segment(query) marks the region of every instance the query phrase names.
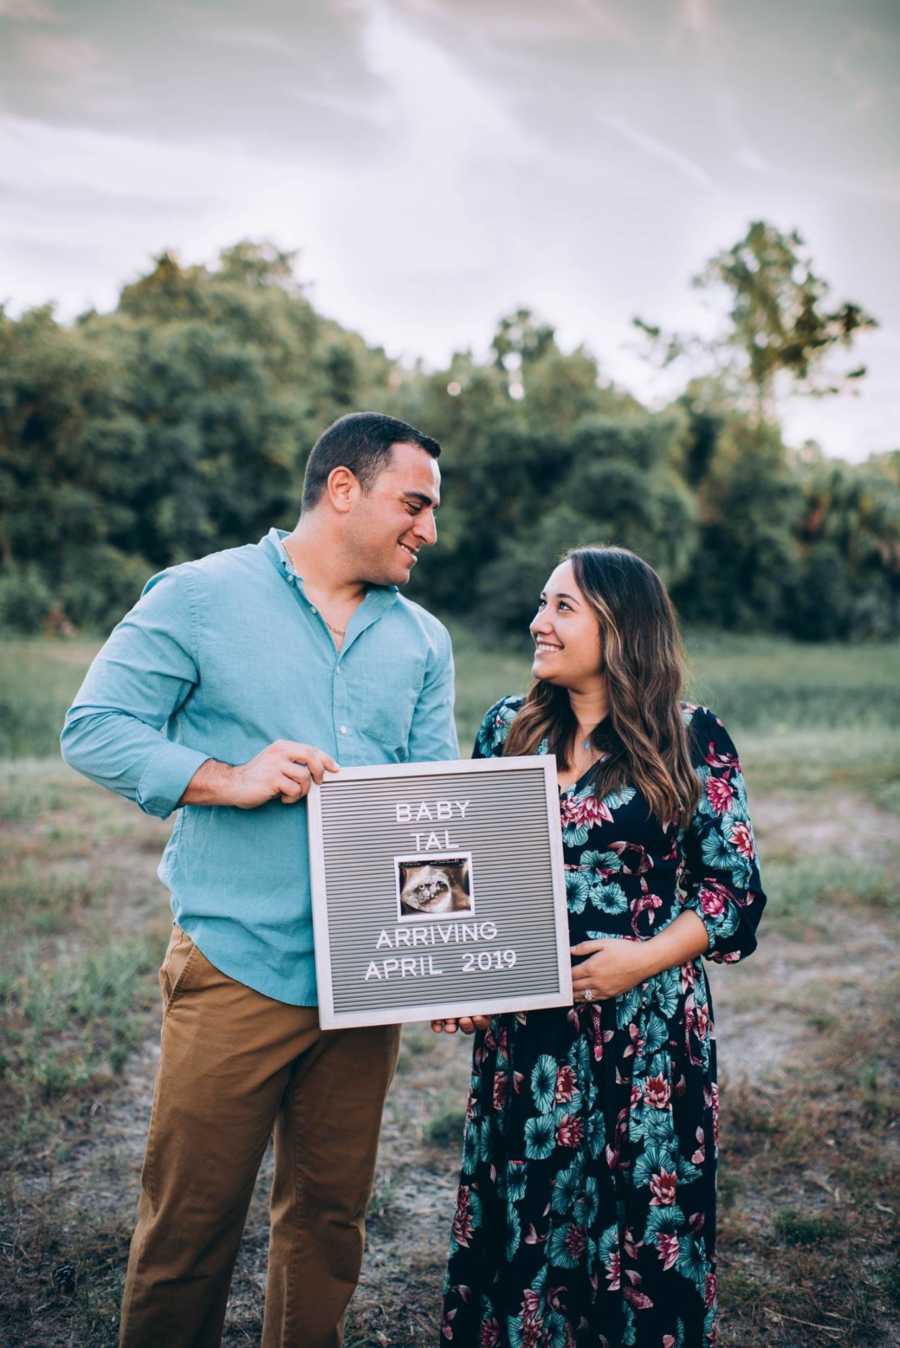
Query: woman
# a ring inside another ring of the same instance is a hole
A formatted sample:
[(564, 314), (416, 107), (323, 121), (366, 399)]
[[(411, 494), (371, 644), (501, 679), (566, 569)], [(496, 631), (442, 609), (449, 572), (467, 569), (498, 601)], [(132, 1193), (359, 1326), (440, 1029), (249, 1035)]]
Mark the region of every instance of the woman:
[[(532, 624), (535, 681), (527, 698), (506, 698), (487, 712), (476, 739), (475, 756), (548, 752), (557, 757), (575, 997), (574, 1007), (461, 1021), (463, 1030), (477, 1029), (458, 1203), (452, 1230), (441, 1339), (457, 1348), (620, 1348), (714, 1348), (716, 1341), (715, 1192), (718, 1111), (712, 1007), (700, 955), (731, 964), (752, 952), (763, 903), (740, 763), (726, 729), (710, 711), (679, 702), (683, 664), (676, 620), (664, 587), (651, 567), (623, 548), (576, 549), (551, 574)], [(454, 1031), (458, 1023), (446, 1020), (433, 1028)]]

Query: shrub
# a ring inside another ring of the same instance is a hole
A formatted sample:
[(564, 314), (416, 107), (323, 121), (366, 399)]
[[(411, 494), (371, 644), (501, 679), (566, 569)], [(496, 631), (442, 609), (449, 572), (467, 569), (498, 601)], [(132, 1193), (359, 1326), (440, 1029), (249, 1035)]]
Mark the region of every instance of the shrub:
[(107, 632), (137, 601), (145, 583), (156, 568), (140, 556), (124, 553), (108, 545), (99, 545), (76, 555), (76, 562), (68, 571), (60, 586), (60, 598), (66, 616), (76, 627), (97, 632)]
[(31, 567), (5, 569), (0, 575), (0, 628), (26, 635), (31, 635), (40, 632), (53, 606), (53, 595), (35, 567)]

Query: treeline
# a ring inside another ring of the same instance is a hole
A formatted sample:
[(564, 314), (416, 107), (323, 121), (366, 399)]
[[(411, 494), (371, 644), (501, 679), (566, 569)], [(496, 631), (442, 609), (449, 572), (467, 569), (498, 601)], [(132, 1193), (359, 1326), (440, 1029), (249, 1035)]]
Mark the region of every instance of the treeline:
[[(782, 439), (757, 372), (737, 360), (689, 383), (669, 408), (654, 414), (605, 378), (589, 350), (561, 351), (552, 329), (524, 309), (501, 320), (487, 357), (458, 353), (444, 370), (407, 369), (317, 312), (294, 273), (293, 258), (271, 247), (243, 243), (224, 252), (213, 267), (183, 267), (168, 253), (122, 294), (116, 310), (61, 325), (48, 307), (0, 320), (0, 625), (19, 632), (101, 630), (118, 620), (153, 571), (175, 562), (259, 538), (272, 523), (290, 528), (296, 520), (306, 455), (319, 430), (344, 411), (373, 407), (406, 418), (441, 440), (444, 487), (440, 544), (417, 569), (411, 593), (443, 613), (470, 616), (498, 631), (526, 623), (546, 572), (564, 547), (603, 540), (630, 546), (654, 563), (670, 585), (685, 622), (782, 632), (813, 640), (891, 636), (900, 630), (900, 454), (881, 456), (856, 467), (826, 459), (813, 448), (791, 453)], [(852, 327), (833, 338), (848, 346)]]

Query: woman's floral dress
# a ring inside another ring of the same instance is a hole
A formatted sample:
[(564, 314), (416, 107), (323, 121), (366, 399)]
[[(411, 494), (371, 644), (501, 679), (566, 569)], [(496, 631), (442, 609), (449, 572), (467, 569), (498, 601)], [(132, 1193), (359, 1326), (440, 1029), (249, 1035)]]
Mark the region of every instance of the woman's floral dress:
[[(715, 1185), (719, 1114), (712, 1005), (701, 959), (652, 977), (626, 994), (596, 1003), (497, 1017), (475, 1039), (458, 1203), (452, 1227), (441, 1342), (467, 1348), (716, 1348)], [(570, 939), (649, 939), (687, 908), (697, 913), (708, 931), (710, 959), (733, 963), (755, 950), (755, 930), (764, 906), (743, 779), (734, 745), (721, 723), (708, 709), (684, 707), (703, 791), (689, 828), (660, 824), (633, 786), (597, 799), (588, 776), (560, 793)], [(506, 698), (487, 713), (477, 736), (475, 757), (499, 755), (522, 698)]]

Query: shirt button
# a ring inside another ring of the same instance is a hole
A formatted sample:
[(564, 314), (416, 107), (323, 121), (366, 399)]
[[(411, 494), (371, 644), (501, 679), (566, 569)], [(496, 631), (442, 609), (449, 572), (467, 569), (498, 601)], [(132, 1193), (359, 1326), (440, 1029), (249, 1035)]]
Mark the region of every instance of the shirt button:
[(342, 735), (346, 735), (348, 732), (348, 727), (345, 725), (341, 725), (339, 729)]
[(318, 611), (315, 607), (311, 607), (311, 611), (313, 615), (316, 615)]

